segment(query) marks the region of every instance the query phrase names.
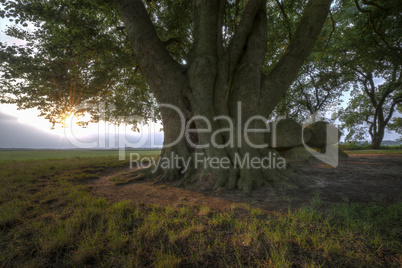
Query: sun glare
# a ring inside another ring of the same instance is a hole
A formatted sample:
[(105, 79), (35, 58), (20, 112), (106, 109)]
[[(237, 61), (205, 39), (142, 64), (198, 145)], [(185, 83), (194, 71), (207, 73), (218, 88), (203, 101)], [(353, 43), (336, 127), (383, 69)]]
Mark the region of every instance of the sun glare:
[(67, 113), (67, 114), (63, 116), (62, 126), (65, 127), (70, 127), (73, 123), (74, 117), (74, 113)]

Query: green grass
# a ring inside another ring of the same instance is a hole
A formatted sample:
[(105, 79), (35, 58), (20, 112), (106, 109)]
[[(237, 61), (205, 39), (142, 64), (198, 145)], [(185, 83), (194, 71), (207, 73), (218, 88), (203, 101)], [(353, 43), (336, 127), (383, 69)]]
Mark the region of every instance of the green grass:
[(351, 154), (402, 154), (402, 149), (358, 149), (354, 150), (345, 150), (346, 153)]
[(339, 144), (339, 148), (349, 154), (402, 154), (402, 145), (397, 145), (381, 146), (380, 149), (371, 149), (371, 145), (367, 143), (365, 144), (359, 144), (351, 142), (352, 143), (343, 143)]
[[(45, 159), (57, 159), (76, 158), (99, 157), (118, 157), (119, 151), (117, 150), (0, 150), (0, 161), (9, 160), (22, 160)], [(156, 156), (160, 154), (159, 150), (128, 150), (125, 152), (128, 159), (130, 153), (137, 153), (143, 156)]]
[[(186, 266), (190, 267), (205, 266), (221, 267), (234, 266), (287, 267), (291, 266), (304, 267), (341, 267), (362, 266), (375, 267), (388, 266), (401, 267), (402, 202), (386, 207), (368, 204), (341, 203), (323, 213), (307, 208), (284, 214), (266, 212), (248, 205), (237, 204), (230, 212), (213, 212), (207, 207), (198, 207), (190, 204), (177, 208), (140, 203), (135, 205), (131, 201), (114, 202), (91, 194), (85, 182), (96, 178), (109, 169), (126, 166), (127, 162), (117, 161), (115, 157), (75, 158), (57, 160), (3, 161), (0, 166), (0, 267), (39, 267), (43, 266), (66, 267), (88, 266), (103, 267), (133, 267), (144, 266), (167, 267)], [(315, 196), (314, 203), (319, 203), (319, 196)]]
[(339, 144), (339, 148), (344, 151), (348, 151), (351, 152), (355, 151), (359, 153), (363, 151), (371, 151), (379, 153), (402, 153), (402, 145), (393, 145), (381, 146), (380, 149), (371, 149), (371, 145), (368, 143), (363, 144), (359, 144), (355, 142), (350, 142), (348, 143), (341, 143)]

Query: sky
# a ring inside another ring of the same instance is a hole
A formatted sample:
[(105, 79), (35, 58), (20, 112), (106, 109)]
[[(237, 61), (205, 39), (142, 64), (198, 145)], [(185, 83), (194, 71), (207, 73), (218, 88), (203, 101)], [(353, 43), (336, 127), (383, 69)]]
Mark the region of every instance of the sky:
[(158, 148), (162, 147), (163, 141), (163, 132), (160, 132), (161, 124), (153, 124), (141, 126), (139, 132), (132, 131), (130, 126), (124, 125), (119, 127), (105, 122), (96, 123), (89, 123), (88, 128), (83, 128), (75, 124), (78, 120), (73, 117), (66, 121), (68, 126), (64, 128), (57, 124), (54, 129), (51, 129), (52, 124), (45, 119), (38, 116), (39, 112), (35, 109), (17, 110), (17, 106), (10, 104), (0, 104), (0, 148), (33, 148), (42, 149), (46, 148), (61, 149), (73, 148), (94, 149), (108, 149), (125, 147), (142, 148)]
[[(130, 126), (122, 126), (118, 127), (104, 122), (96, 123), (89, 123), (87, 128), (82, 128), (75, 124), (78, 120), (74, 117), (67, 121), (68, 127), (64, 128), (60, 125), (56, 125), (54, 129), (49, 121), (39, 116), (39, 112), (36, 108), (23, 110), (19, 110), (16, 104), (0, 104), (0, 148), (52, 148), (56, 149), (77, 148), (90, 148), (94, 149), (107, 148), (115, 148), (120, 146), (135, 147), (162, 147), (163, 141), (163, 132), (160, 132), (161, 124), (153, 124), (140, 126), (140, 132), (133, 132)], [(8, 20), (0, 18), (0, 42), (11, 44), (24, 45), (23, 41), (5, 35), (4, 32)]]
[[(154, 124), (142, 126), (139, 133), (131, 131), (130, 126), (124, 126), (118, 127), (102, 122), (96, 124), (90, 123), (87, 128), (81, 128), (75, 124), (76, 118), (71, 118), (67, 124), (69, 125), (66, 129), (59, 125), (52, 129), (52, 124), (42, 117), (39, 117), (39, 111), (36, 109), (18, 110), (16, 105), (12, 104), (0, 104), (0, 148), (52, 148), (56, 149), (77, 148), (90, 148), (94, 149), (107, 148), (114, 148), (123, 146), (132, 147), (162, 147), (163, 139), (163, 133), (159, 130), (163, 127), (159, 124)], [(5, 42), (9, 44), (24, 44), (23, 41), (6, 36), (3, 31), (6, 29), (7, 20), (0, 18), (0, 42)], [(384, 140), (394, 140), (399, 137), (394, 133), (386, 133)], [(346, 105), (348, 96), (347, 94), (344, 98), (343, 105)]]

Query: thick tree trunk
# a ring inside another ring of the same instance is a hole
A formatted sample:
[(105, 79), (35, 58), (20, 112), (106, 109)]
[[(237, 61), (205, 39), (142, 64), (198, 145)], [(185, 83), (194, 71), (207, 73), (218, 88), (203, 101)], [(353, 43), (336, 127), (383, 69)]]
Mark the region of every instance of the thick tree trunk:
[(374, 149), (380, 149), (381, 145), (382, 142), (384, 137), (385, 131), (385, 125), (380, 124), (377, 130), (373, 135), (372, 137), (372, 141), (371, 148)]
[(383, 138), (379, 136), (374, 136), (373, 140), (372, 141), (371, 148), (374, 149), (380, 149), (382, 141)]
[[(280, 99), (282, 95), (295, 77), (304, 60), (308, 55), (318, 35), (326, 17), (331, 0), (311, 0), (308, 5), (286, 54), (268, 76), (262, 73), (267, 44), (267, 27), (265, 1), (249, 0), (244, 10), (242, 19), (228, 49), (224, 49), (222, 42), (222, 32), (223, 14), (225, 1), (194, 0), (194, 44), (185, 67), (174, 61), (158, 38), (141, 0), (116, 0), (118, 10), (122, 18), (140, 68), (147, 79), (156, 99), (160, 106), (165, 138), (161, 156), (156, 164), (158, 170), (152, 175), (161, 175), (164, 180), (180, 180), (184, 183), (192, 183), (207, 184), (214, 187), (236, 188), (248, 192), (255, 188), (269, 185), (274, 186), (286, 184), (287, 180), (281, 171), (285, 166), (284, 160), (273, 150), (264, 145), (264, 133), (248, 133), (243, 131), (247, 124), (249, 129), (266, 129), (266, 120)], [(265, 160), (264, 167), (256, 165), (250, 167), (251, 161)], [(261, 117), (251, 121), (248, 120), (256, 115)], [(183, 130), (185, 135), (180, 138)]]

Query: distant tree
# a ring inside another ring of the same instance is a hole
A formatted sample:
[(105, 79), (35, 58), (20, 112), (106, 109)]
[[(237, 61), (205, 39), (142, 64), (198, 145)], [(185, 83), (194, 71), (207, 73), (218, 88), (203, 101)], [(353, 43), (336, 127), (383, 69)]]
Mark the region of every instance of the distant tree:
[[(401, 103), (402, 99), (401, 92), (387, 95), (388, 90), (384, 87), (380, 86), (374, 86), (374, 82), (372, 80), (369, 93), (365, 92), (363, 93), (356, 90), (346, 109), (342, 110), (340, 118), (344, 128), (346, 128), (349, 132), (346, 138), (347, 141), (358, 140), (364, 140), (369, 133), (372, 141), (372, 149), (379, 149), (386, 129), (398, 131), (398, 122), (402, 119), (398, 117), (393, 118), (394, 122), (392, 125), (390, 122), (395, 110), (395, 106)], [(369, 77), (366, 83), (373, 79)]]
[[(402, 117), (394, 117), (391, 122), (387, 125), (388, 130), (394, 131), (400, 135), (398, 141), (402, 141)], [(395, 110), (401, 114), (402, 114), (402, 105), (398, 105), (400, 106)]]
[[(340, 96), (346, 91), (348, 86), (347, 77), (339, 63), (335, 61), (319, 61), (324, 59), (318, 57), (315, 61), (307, 62), (300, 70), (299, 75), (281, 100), (274, 113), (279, 116), (286, 116), (300, 122), (304, 122), (309, 116), (315, 115), (328, 118), (330, 110), (339, 106), (341, 101)], [(330, 105), (335, 107), (329, 107)]]
[(329, 118), (328, 110), (339, 106), (341, 101), (340, 97), (349, 87), (349, 83), (354, 79), (349, 70), (344, 68), (342, 61), (343, 45), (341, 40), (343, 28), (339, 26), (339, 21), (340, 5), (336, 1), (331, 10), (330, 19), (327, 20), (321, 34), (314, 47), (311, 53), (304, 64), (300, 69), (297, 77), (281, 100), (274, 112), (276, 116), (286, 116), (297, 121), (303, 122), (312, 115), (316, 114), (322, 117)]
[[(362, 139), (367, 133), (370, 135), (372, 148), (376, 149), (380, 147), (387, 127), (395, 113), (395, 109), (402, 104), (402, 59), (401, 54), (402, 50), (400, 37), (402, 36), (402, 19), (400, 15), (402, 11), (402, 7), (394, 1), (341, 1), (341, 5), (346, 12), (340, 26), (344, 28), (343, 34), (344, 58), (344, 66), (354, 73), (355, 78), (354, 86), (351, 94), (352, 98), (347, 108), (340, 112), (340, 119), (343, 123), (343, 127), (348, 130), (347, 140)], [(383, 83), (375, 83), (375, 78), (382, 79)], [(395, 123), (400, 119), (394, 118)]]
[[(256, 115), (268, 117), (298, 73), (320, 33), (332, 1), (326, 0), (292, 1), (285, 6), (282, 1), (228, 1), (224, 0), (210, 1), (162, 1), (116, 0), (112, 3), (99, 0), (41, 1), (14, 0), (1, 2), (6, 6), (2, 16), (13, 18), (22, 26), (32, 21), (38, 29), (31, 41), (33, 47), (31, 51), (10, 51), (3, 47), (2, 54), (3, 60), (2, 67), (12, 80), (1, 89), (8, 97), (17, 96), (14, 101), (25, 107), (38, 107), (48, 114), (58, 114), (62, 117), (70, 109), (46, 108), (49, 103), (58, 98), (67, 104), (105, 98), (127, 108), (122, 114), (152, 114), (150, 93), (157, 100), (164, 130), (164, 146), (161, 157), (169, 157), (173, 154), (183, 160), (177, 165), (159, 168), (153, 176), (161, 175), (167, 181), (179, 179), (186, 182), (209, 178), (219, 187), (237, 188), (245, 191), (283, 181), (284, 177), (278, 170), (243, 168), (233, 165), (236, 156), (262, 157), (271, 153), (270, 149), (257, 149), (246, 142), (244, 132), (227, 131), (230, 123), (222, 117), (233, 119), (235, 128), (243, 128), (248, 119)], [(195, 165), (185, 168), (186, 160), (194, 161), (196, 153), (203, 153), (207, 158), (230, 159), (232, 169), (214, 168), (194, 169)], [(38, 70), (21, 69), (20, 73), (8, 63), (19, 60), (11, 55), (37, 61)], [(163, 104), (174, 105), (184, 114), (187, 128), (193, 130), (190, 140), (184, 137), (172, 146), (166, 146), (180, 138), (182, 122), (176, 111)], [(18, 28), (10, 28), (8, 33), (16, 37), (29, 38), (29, 34)], [(264, 144), (264, 136), (261, 132), (249, 136), (253, 144)], [(261, 120), (253, 122), (253, 128), (264, 128), (266, 123)], [(25, 84), (22, 91), (13, 83), (19, 83), (22, 78)], [(241, 103), (241, 119), (237, 123), (238, 113), (238, 102)], [(228, 142), (241, 140), (241, 145), (230, 146)], [(210, 146), (213, 139), (219, 146)], [(60, 76), (58, 80), (53, 79), (53, 75)], [(55, 69), (55, 75), (47, 71)], [(145, 102), (144, 106), (138, 106), (141, 101)], [(203, 118), (211, 122), (210, 127)], [(46, 61), (53, 67), (47, 68)], [(40, 36), (36, 45), (34, 40)]]

